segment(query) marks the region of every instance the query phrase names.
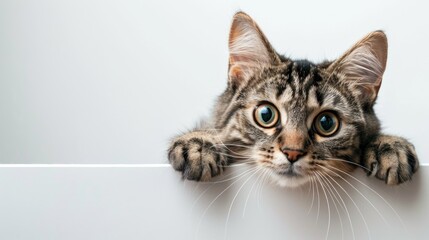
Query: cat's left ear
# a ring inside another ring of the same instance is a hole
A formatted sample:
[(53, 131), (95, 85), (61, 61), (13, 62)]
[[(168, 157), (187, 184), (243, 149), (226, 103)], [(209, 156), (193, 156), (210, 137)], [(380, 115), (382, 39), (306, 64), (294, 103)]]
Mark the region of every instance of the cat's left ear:
[(382, 82), (382, 78), (386, 67), (388, 46), (386, 35), (381, 31), (376, 31), (369, 34), (359, 41), (341, 57), (328, 67), (328, 71), (335, 74), (340, 75), (340, 78), (343, 83), (351, 85), (353, 89), (357, 91), (361, 100), (366, 102), (373, 103), (375, 100)]

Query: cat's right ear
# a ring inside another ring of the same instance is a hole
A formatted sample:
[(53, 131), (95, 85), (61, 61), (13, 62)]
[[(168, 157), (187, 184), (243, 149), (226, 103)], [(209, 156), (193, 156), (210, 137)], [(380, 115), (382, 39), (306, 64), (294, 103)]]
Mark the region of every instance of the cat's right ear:
[(351, 86), (351, 89), (356, 90), (356, 92), (362, 101), (373, 104), (376, 98), (382, 82), (383, 74), (386, 68), (388, 45), (386, 35), (381, 31), (374, 31), (363, 38), (337, 60), (332, 63), (328, 68), (328, 72), (338, 74), (343, 76), (342, 82)]
[(243, 12), (239, 12), (234, 15), (229, 37), (229, 81), (233, 88), (237, 88), (248, 80), (258, 71), (264, 67), (280, 63), (280, 59), (256, 23), (248, 15)]

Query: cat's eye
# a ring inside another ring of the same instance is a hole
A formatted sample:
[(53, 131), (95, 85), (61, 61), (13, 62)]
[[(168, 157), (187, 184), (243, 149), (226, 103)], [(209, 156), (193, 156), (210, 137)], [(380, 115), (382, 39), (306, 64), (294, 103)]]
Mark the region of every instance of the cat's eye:
[(264, 103), (257, 106), (254, 112), (254, 119), (256, 123), (260, 126), (264, 128), (270, 128), (274, 126), (275, 126), (279, 119), (279, 114), (277, 108), (272, 105), (272, 104), (268, 103)]
[(326, 111), (321, 113), (316, 117), (314, 121), (313, 126), (316, 132), (320, 135), (324, 137), (328, 137), (333, 135), (338, 131), (340, 124), (340, 123), (339, 119), (335, 113), (328, 111)]

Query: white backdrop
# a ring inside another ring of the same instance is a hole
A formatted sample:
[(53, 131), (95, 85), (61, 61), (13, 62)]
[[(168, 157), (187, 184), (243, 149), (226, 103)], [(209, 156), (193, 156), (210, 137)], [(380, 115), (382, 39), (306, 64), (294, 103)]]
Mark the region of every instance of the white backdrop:
[[(95, 0), (0, 0), (0, 163), (165, 163), (168, 139), (179, 132), (192, 127), (200, 117), (207, 115), (216, 96), (221, 93), (226, 84), (228, 34), (232, 16), (238, 10), (246, 11), (256, 20), (277, 50), (293, 58), (308, 58), (316, 61), (335, 58), (368, 32), (378, 29), (386, 30), (390, 46), (388, 64), (376, 109), (386, 132), (407, 137), (415, 144), (422, 163), (429, 163), (429, 152), (425, 146), (429, 121), (426, 71), (429, 64), (428, 1), (389, 1), (371, 0), (347, 2), (338, 0), (310, 1), (218, 1), (162, 0), (156, 1), (128, 0), (117, 1)], [(346, 181), (337, 180), (344, 188), (337, 187), (344, 205), (320, 188), (284, 189), (266, 184), (259, 185), (256, 178), (245, 176), (234, 183), (235, 179), (219, 183), (198, 184), (181, 181), (179, 175), (169, 167), (117, 165), (84, 165), (15, 166), (0, 164), (0, 239), (92, 239), (326, 239), (370, 239), (427, 239), (429, 209), (428, 166), (422, 167), (413, 180), (398, 187), (389, 187), (379, 180), (365, 177), (362, 171), (357, 171)]]
[(389, 53), (388, 66), (376, 109), (386, 132), (405, 136), (415, 143), (421, 162), (429, 162), (429, 152), (425, 146), (428, 131), (427, 80), (426, 71), (429, 64), (428, 1), (331, 1), (197, 1), (181, 0), (139, 1), (135, 0), (113, 1), (81, 0), (74, 1), (56, 0), (1, 0), (0, 5), (0, 163), (165, 163), (168, 139), (180, 131), (193, 127), (200, 117), (207, 115), (214, 99), (226, 86), (228, 32), (233, 14), (238, 10), (246, 11), (257, 21), (277, 50), (293, 58), (308, 58), (316, 61), (335, 58), (368, 32), (378, 29), (386, 30), (389, 40)]

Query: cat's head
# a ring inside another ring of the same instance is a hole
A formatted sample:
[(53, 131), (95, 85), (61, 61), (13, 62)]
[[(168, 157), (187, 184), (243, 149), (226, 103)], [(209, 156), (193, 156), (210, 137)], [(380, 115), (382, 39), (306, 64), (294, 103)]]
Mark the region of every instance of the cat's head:
[(387, 60), (387, 40), (385, 34), (380, 31), (372, 32), (358, 42), (337, 60), (316, 64), (306, 60), (292, 60), (277, 54), (255, 22), (245, 13), (239, 12), (234, 17), (230, 33), (229, 44), (230, 55), (229, 60), (229, 75), (228, 88), (220, 98), (216, 111), (216, 126), (226, 128), (228, 142), (243, 146), (241, 156), (245, 156), (263, 171), (267, 172), (275, 182), (283, 186), (296, 186), (307, 182), (312, 178), (323, 178), (350, 171), (359, 162), (362, 146), (379, 131), (379, 123), (373, 111), (373, 105), (380, 87)]

